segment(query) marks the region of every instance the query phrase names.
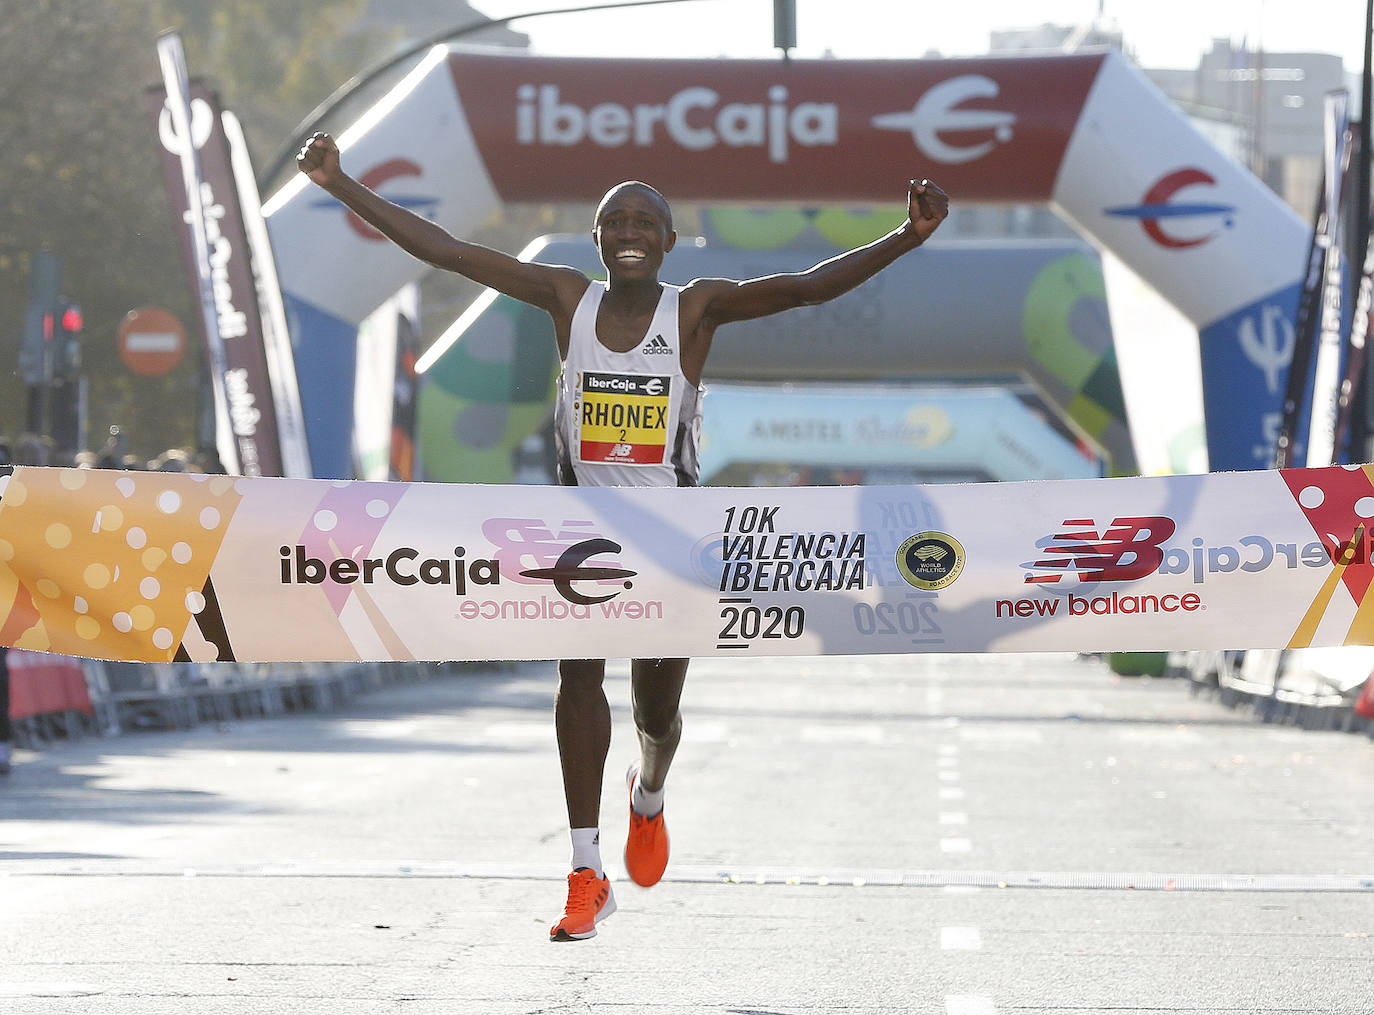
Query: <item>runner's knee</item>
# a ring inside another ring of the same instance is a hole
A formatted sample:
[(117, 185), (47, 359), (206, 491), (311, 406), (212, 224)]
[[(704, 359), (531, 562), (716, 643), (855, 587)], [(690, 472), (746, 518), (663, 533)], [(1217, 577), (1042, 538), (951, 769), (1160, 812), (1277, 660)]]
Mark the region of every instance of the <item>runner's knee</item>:
[(559, 695), (599, 692), (604, 679), (604, 660), (583, 660), (561, 660), (558, 665), (558, 691)]

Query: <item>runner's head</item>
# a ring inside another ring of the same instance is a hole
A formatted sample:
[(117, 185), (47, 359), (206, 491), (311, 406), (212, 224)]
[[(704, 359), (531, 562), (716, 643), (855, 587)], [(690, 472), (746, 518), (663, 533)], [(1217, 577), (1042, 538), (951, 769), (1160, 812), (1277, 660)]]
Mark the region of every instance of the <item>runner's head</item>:
[(611, 188), (602, 199), (597, 208), (592, 233), (603, 263), (612, 277), (641, 276), (656, 278), (664, 255), (671, 249), (676, 239), (670, 207), (662, 195), (654, 188), (643, 182), (628, 181)]

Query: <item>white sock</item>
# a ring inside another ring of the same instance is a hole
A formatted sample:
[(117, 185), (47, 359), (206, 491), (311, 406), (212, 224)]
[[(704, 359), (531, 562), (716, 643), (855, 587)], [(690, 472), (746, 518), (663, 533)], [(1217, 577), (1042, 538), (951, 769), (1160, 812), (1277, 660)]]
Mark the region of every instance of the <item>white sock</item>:
[(645, 790), (637, 772), (631, 792), (631, 807), (638, 814), (645, 817), (652, 817), (658, 814), (664, 808), (665, 794), (665, 788), (652, 792)]
[(572, 855), (570, 864), (574, 870), (585, 867), (593, 869), (599, 878), (604, 876), (599, 846), (599, 827), (571, 828)]

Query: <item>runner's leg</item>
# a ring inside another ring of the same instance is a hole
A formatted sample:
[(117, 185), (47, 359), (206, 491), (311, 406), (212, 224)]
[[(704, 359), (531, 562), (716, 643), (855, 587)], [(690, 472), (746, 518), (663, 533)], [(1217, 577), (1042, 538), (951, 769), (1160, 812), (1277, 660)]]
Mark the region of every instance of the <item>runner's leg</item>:
[(610, 709), (603, 689), (604, 659), (561, 660), (555, 710), (555, 722), (569, 823), (572, 828), (599, 828), (599, 812), (604, 767), (611, 740), (611, 724)]
[(633, 714), (641, 751), (640, 782), (644, 789), (654, 793), (662, 789), (682, 735), (680, 702), (689, 660), (685, 658), (636, 659), (631, 662), (631, 694)]

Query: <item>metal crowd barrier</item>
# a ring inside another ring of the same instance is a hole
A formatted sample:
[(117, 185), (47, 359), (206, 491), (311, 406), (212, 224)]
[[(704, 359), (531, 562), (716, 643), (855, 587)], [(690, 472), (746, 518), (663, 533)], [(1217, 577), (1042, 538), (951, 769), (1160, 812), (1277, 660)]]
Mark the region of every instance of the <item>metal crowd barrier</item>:
[(1263, 722), (1290, 725), (1305, 729), (1361, 733), (1374, 738), (1374, 650), (1363, 646), (1328, 649), (1221, 651), (1200, 651), (1169, 653), (1169, 672), (1188, 678), (1192, 694), (1214, 695), (1226, 707), (1251, 710)]
[(10, 650), (11, 714), (17, 747), (40, 748), (51, 741), (88, 736), (112, 736), (141, 730), (190, 728), (200, 724), (279, 716), (291, 713), (331, 711), (361, 695), (394, 683), (422, 680), (469, 664), (418, 663), (169, 663), (149, 664), (80, 659), (53, 654)]

